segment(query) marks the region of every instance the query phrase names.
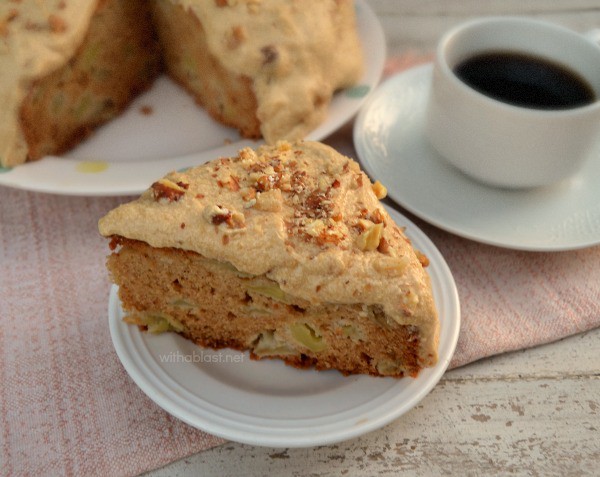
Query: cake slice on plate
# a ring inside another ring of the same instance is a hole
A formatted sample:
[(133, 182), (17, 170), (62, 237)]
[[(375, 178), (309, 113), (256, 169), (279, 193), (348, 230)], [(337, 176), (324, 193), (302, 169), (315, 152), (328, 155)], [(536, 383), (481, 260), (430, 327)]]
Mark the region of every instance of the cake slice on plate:
[(118, 286), (126, 321), (151, 332), (174, 331), (204, 347), (247, 350), (253, 358), (278, 358), (293, 366), (336, 369), (345, 374), (363, 373), (381, 376), (416, 376), (422, 368), (436, 364), (439, 324), (426, 267), (428, 259), (413, 249), (402, 228), (393, 222), (379, 201), (387, 192), (379, 182), (372, 183), (355, 162), (323, 144), (313, 142), (279, 143), (274, 146), (242, 149), (236, 157), (221, 158), (183, 172), (173, 172), (153, 184), (138, 200), (117, 207), (99, 221), (100, 234), (110, 239), (111, 254), (106, 262), (112, 279)]

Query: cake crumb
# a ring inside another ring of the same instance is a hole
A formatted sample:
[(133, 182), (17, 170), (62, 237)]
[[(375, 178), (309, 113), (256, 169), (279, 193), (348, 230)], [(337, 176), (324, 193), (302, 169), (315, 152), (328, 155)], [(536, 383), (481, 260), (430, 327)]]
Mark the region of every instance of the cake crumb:
[(144, 105), (140, 107), (139, 110), (141, 114), (147, 116), (152, 114), (153, 113), (153, 109), (151, 106), (147, 105)]

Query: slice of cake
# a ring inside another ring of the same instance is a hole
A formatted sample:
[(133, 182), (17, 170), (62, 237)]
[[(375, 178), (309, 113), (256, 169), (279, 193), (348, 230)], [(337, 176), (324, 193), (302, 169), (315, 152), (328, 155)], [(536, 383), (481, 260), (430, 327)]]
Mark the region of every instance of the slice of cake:
[(428, 260), (413, 248), (400, 227), (392, 221), (379, 201), (387, 191), (378, 181), (373, 185), (355, 162), (318, 142), (279, 143), (275, 146), (241, 150), (236, 157), (222, 158), (183, 172), (173, 172), (153, 184), (139, 199), (114, 209), (99, 221), (100, 233), (109, 239), (112, 252), (106, 264), (117, 286), (127, 321), (151, 332), (174, 331), (202, 346), (248, 350), (253, 358), (279, 358), (294, 366), (336, 369), (345, 374), (362, 373), (384, 376), (416, 376), (421, 369), (436, 364), (439, 325), (426, 266)]
[(334, 91), (354, 84), (361, 76), (363, 59), (357, 32), (353, 0), (260, 0), (28, 0), (10, 1), (0, 1), (0, 145), (0, 166), (10, 167), (51, 154), (60, 154), (78, 143), (100, 125), (118, 115), (138, 93), (148, 88), (163, 70), (186, 89), (217, 120), (240, 131), (246, 137), (263, 137), (268, 141), (302, 138), (324, 120)]

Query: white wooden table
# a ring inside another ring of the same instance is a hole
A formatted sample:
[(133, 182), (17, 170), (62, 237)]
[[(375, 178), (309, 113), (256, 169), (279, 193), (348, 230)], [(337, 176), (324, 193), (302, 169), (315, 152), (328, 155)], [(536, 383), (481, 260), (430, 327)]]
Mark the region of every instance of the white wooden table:
[[(491, 358), (448, 372), (436, 387), (416, 408), (382, 429), (352, 440), (334, 445), (307, 449), (273, 449), (230, 443), (189, 457), (147, 474), (152, 477), (196, 475), (203, 476), (310, 476), (407, 475), (423, 476), (448, 475), (471, 476), (494, 475), (567, 476), (600, 475), (600, 328), (549, 345)], [(556, 22), (581, 32), (600, 27), (600, 0), (370, 0), (371, 4), (380, 17), (386, 34), (389, 54), (412, 50), (423, 52), (431, 51), (442, 32), (466, 18), (500, 14), (528, 15)]]

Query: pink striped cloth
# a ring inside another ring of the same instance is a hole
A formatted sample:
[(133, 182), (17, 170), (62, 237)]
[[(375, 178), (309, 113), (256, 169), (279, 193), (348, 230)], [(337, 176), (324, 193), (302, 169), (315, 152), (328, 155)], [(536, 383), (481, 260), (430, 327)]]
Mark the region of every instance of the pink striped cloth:
[[(127, 198), (89, 198), (57, 196), (0, 188), (0, 475), (135, 475), (219, 444), (225, 441), (192, 428), (165, 413), (141, 392), (125, 372), (113, 350), (107, 323), (107, 304), (110, 285), (104, 266), (108, 243), (97, 234), (97, 219)], [(524, 253), (483, 245), (452, 235), (416, 220), (445, 256), (453, 272), (459, 291), (463, 311), (461, 335), (452, 366), (459, 366), (490, 355), (544, 343), (600, 326), (600, 247), (561, 253)], [(421, 56), (392, 59), (388, 65), (390, 72), (424, 60)], [(352, 151), (349, 128), (331, 139)]]

